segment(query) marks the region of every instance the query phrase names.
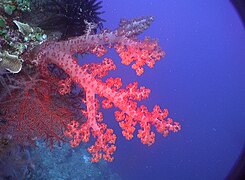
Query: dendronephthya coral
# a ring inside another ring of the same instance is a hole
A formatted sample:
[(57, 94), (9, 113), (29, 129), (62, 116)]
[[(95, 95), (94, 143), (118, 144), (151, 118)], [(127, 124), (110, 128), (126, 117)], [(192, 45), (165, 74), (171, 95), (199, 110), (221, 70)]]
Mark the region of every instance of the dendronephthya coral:
[[(171, 132), (177, 132), (181, 130), (181, 125), (168, 116), (168, 110), (156, 104), (151, 111), (146, 106), (138, 102), (147, 98), (151, 90), (143, 86), (139, 86), (137, 81), (131, 83), (124, 87), (121, 77), (107, 77), (109, 71), (116, 69), (116, 63), (110, 58), (105, 56), (110, 49), (114, 48), (121, 59), (122, 64), (131, 66), (138, 76), (143, 75), (145, 66), (153, 68), (157, 61), (164, 57), (165, 53), (161, 48), (158, 41), (148, 37), (141, 39), (136, 38), (151, 25), (154, 18), (150, 16), (121, 21), (115, 31), (103, 30), (98, 33), (92, 31), (100, 24), (101, 19), (93, 16), (99, 14), (93, 11), (100, 9), (101, 1), (91, 0), (67, 0), (61, 1), (51, 0), (56, 4), (48, 3), (52, 7), (48, 8), (44, 12), (53, 9), (57, 10), (55, 18), (62, 17), (60, 23), (68, 22), (63, 25), (69, 29), (71, 20), (79, 23), (81, 18), (86, 25), (84, 31), (77, 32), (77, 27), (83, 27), (82, 23), (74, 24), (72, 31), (61, 31), (62, 35), (60, 39), (54, 39), (49, 37), (45, 41), (45, 35), (37, 36), (41, 31), (32, 27), (32, 22), (25, 21), (17, 18), (10, 21), (15, 25), (17, 30), (12, 29), (5, 26), (4, 39), (6, 45), (2, 54), (2, 67), (9, 71), (17, 72), (21, 69), (19, 56), (24, 59), (22, 72), (15, 75), (11, 74), (11, 81), (5, 78), (12, 92), (10, 96), (5, 96), (0, 104), (0, 110), (2, 110), (2, 119), (7, 122), (0, 131), (6, 134), (11, 134), (13, 139), (22, 143), (34, 141), (38, 139), (45, 139), (51, 145), (57, 142), (69, 140), (72, 147), (76, 147), (91, 140), (95, 143), (87, 149), (91, 156), (91, 162), (97, 162), (103, 159), (110, 162), (114, 159), (113, 154), (116, 150), (116, 133), (104, 122), (103, 114), (100, 110), (100, 105), (105, 109), (115, 107), (115, 118), (122, 130), (122, 134), (128, 141), (134, 137), (138, 128), (137, 135), (143, 144), (152, 145), (155, 141), (156, 131), (165, 137)], [(98, 57), (105, 57), (101, 62), (93, 63), (84, 59), (84, 63), (80, 63), (77, 54), (88, 54), (92, 54)], [(48, 28), (44, 32), (57, 30), (53, 26), (54, 19), (47, 19)], [(75, 94), (76, 87), (84, 92), (83, 96)], [(82, 112), (81, 116), (72, 114), (77, 111)], [(18, 42), (22, 46), (15, 46)], [(89, 9), (85, 14), (84, 9)], [(42, 27), (47, 27), (45, 22)], [(75, 98), (79, 102), (74, 102)]]

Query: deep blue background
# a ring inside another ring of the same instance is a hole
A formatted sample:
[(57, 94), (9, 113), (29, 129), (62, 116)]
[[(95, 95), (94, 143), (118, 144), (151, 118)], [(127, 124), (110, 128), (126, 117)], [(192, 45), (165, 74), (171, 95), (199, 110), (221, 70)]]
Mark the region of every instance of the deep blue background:
[(105, 120), (118, 134), (117, 149), (114, 162), (110, 164), (113, 171), (118, 173), (124, 179), (169, 179), (223, 179), (233, 165), (243, 146), (245, 138), (245, 70), (245, 33), (244, 28), (235, 10), (229, 1), (221, 0), (207, 0), (203, 1), (189, 0), (182, 1), (166, 0), (143, 0), (139, 1), (119, 0), (108, 0), (103, 2), (103, 9), (106, 13), (102, 16), (107, 22), (103, 25), (110, 29), (116, 29), (120, 18), (130, 18), (149, 15), (153, 15), (155, 20), (151, 27), (141, 35), (159, 39), (160, 45), (166, 52), (166, 57), (157, 63), (154, 69), (147, 68), (143, 76), (137, 77), (131, 68), (120, 64), (120, 58), (114, 53), (109, 53), (119, 68), (110, 75), (123, 78), (124, 85), (136, 81), (152, 90), (150, 97), (143, 102), (151, 109), (156, 104), (169, 109), (170, 116), (182, 124), (183, 130), (176, 134), (171, 134), (165, 139), (158, 134), (154, 145), (148, 147), (140, 143), (139, 139), (135, 138), (127, 142), (123, 137), (113, 114), (113, 109), (104, 111)]

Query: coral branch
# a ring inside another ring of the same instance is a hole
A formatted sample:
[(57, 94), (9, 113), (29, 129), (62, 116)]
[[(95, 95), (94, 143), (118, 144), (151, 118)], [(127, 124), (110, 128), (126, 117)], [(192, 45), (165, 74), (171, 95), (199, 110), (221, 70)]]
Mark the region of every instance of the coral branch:
[(98, 112), (99, 108), (99, 102), (95, 95), (105, 98), (102, 102), (103, 108), (109, 108), (113, 106), (119, 109), (115, 113), (115, 117), (122, 129), (122, 133), (127, 140), (132, 139), (137, 124), (141, 125), (137, 136), (143, 144), (152, 145), (155, 140), (155, 134), (152, 130), (152, 125), (160, 133), (164, 136), (168, 135), (170, 131), (177, 132), (181, 129), (180, 124), (167, 117), (169, 110), (163, 109), (156, 105), (151, 113), (144, 105), (138, 106), (136, 101), (140, 101), (148, 97), (151, 90), (144, 87), (138, 87), (138, 83), (134, 82), (128, 85), (125, 89), (121, 88), (122, 82), (120, 78), (109, 78), (104, 82), (100, 79), (109, 73), (107, 72), (116, 68), (112, 60), (106, 57), (102, 63), (93, 63), (80, 66), (77, 61), (72, 55), (78, 52), (82, 53), (89, 52), (96, 54), (98, 56), (104, 55), (107, 52), (106, 47), (114, 47), (119, 54), (123, 64), (128, 65), (132, 63), (132, 68), (136, 71), (137, 75), (141, 75), (144, 71), (143, 66), (146, 65), (152, 68), (157, 61), (165, 55), (159, 46), (157, 42), (146, 38), (142, 41), (134, 39), (136, 36), (149, 27), (153, 19), (151, 16), (144, 18), (140, 18), (128, 21), (124, 20), (120, 22), (120, 27), (116, 30), (112, 32), (106, 31), (96, 35), (86, 35), (72, 38), (66, 41), (52, 42), (43, 43), (39, 48), (39, 52), (34, 60), (34, 62), (40, 65), (51, 63), (55, 64), (65, 71), (73, 82), (79, 85), (86, 93), (86, 110), (82, 110), (88, 121), (82, 124), (75, 120), (68, 125), (65, 135), (71, 138), (71, 146), (76, 147), (82, 142), (89, 142), (91, 134), (96, 140), (95, 144), (87, 149), (92, 155), (92, 161), (96, 162), (103, 158), (108, 161), (114, 160), (111, 156), (116, 149), (115, 145), (116, 136), (112, 129), (108, 129), (106, 124), (102, 122), (102, 113)]
[(148, 67), (153, 68), (155, 63), (155, 61), (160, 60), (165, 54), (160, 48), (157, 42), (158, 41), (151, 41), (150, 38), (145, 38), (144, 41), (139, 41), (132, 45), (116, 44), (115, 48), (122, 60), (122, 64), (129, 65), (134, 61), (136, 62), (132, 65), (132, 67), (136, 72), (139, 77), (144, 71), (143, 66), (146, 64)]

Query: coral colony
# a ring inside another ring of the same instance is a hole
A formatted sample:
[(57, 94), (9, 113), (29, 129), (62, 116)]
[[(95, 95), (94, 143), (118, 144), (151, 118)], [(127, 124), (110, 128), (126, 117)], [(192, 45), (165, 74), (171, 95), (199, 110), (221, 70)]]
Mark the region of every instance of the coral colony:
[[(86, 31), (83, 35), (58, 40), (50, 38), (45, 39), (33, 47), (28, 49), (19, 55), (8, 52), (1, 53), (1, 57), (0, 66), (7, 71), (0, 80), (3, 88), (1, 92), (0, 100), (1, 116), (2, 125), (0, 130), (10, 138), (22, 143), (35, 141), (36, 139), (45, 138), (51, 145), (57, 141), (65, 141), (69, 140), (71, 147), (77, 147), (82, 142), (89, 142), (93, 136), (95, 143), (87, 149), (92, 155), (91, 162), (97, 162), (103, 159), (110, 162), (113, 161), (112, 155), (115, 151), (116, 136), (113, 129), (109, 128), (106, 123), (100, 110), (100, 103), (98, 97), (103, 99), (101, 103), (103, 108), (110, 108), (114, 106), (117, 110), (115, 112), (115, 118), (122, 130), (122, 135), (128, 140), (132, 139), (138, 124), (140, 128), (137, 132), (137, 136), (143, 144), (150, 145), (154, 143), (155, 139), (155, 134), (152, 129), (153, 127), (164, 136), (168, 135), (170, 131), (177, 132), (181, 129), (181, 125), (168, 117), (168, 110), (155, 105), (152, 111), (149, 111), (145, 105), (138, 106), (136, 102), (147, 98), (151, 90), (143, 86), (139, 87), (137, 82), (130, 83), (124, 88), (122, 88), (122, 81), (120, 77), (115, 78), (109, 77), (103, 82), (102, 77), (108, 76), (108, 72), (117, 68), (112, 59), (105, 57), (101, 63), (88, 63), (80, 65), (75, 55), (89, 53), (96, 55), (98, 57), (105, 56), (109, 48), (114, 48), (121, 58), (121, 63), (125, 65), (130, 65), (135, 71), (138, 76), (143, 74), (145, 65), (152, 69), (156, 62), (166, 55), (159, 46), (158, 42), (147, 37), (140, 41), (136, 37), (149, 27), (153, 21), (153, 17), (149, 16), (128, 20), (121, 20), (118, 28), (114, 31), (104, 30), (97, 34), (91, 31), (95, 27), (94, 23), (87, 23)], [(19, 22), (16, 22), (20, 30), (24, 25)], [(35, 34), (35, 29), (28, 34)], [(82, 108), (82, 104), (86, 104), (86, 108)]]

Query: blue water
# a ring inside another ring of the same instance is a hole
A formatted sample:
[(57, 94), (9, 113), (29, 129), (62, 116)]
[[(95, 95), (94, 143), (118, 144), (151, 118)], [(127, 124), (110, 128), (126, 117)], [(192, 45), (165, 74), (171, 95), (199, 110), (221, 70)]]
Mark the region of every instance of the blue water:
[(157, 134), (156, 143), (149, 147), (141, 144), (139, 139), (135, 138), (130, 141), (124, 139), (113, 115), (113, 110), (106, 110), (104, 119), (111, 127), (115, 129), (118, 136), (117, 149), (114, 156), (115, 160), (109, 165), (113, 172), (117, 172), (123, 179), (131, 180), (136, 179), (169, 179), (224, 179), (237, 159), (244, 144), (245, 136), (245, 110), (245, 73), (244, 69), (245, 45), (245, 31), (237, 13), (229, 1), (219, 0), (197, 1), (193, 0), (177, 1), (151, 0), (131, 1), (113, 0), (115, 1), (103, 1), (103, 9), (105, 13), (101, 16), (107, 21), (103, 25), (110, 29), (116, 28), (120, 19), (151, 15), (155, 16), (155, 21), (149, 29), (139, 37), (149, 36), (159, 39), (160, 46), (166, 51), (166, 57), (157, 63), (154, 69), (147, 68), (145, 72), (141, 77), (137, 77), (132, 69), (121, 64), (117, 54), (111, 54), (119, 69), (111, 74), (123, 78), (123, 83), (126, 84), (135, 80), (152, 90), (150, 97), (142, 102), (151, 108), (156, 104), (169, 109), (171, 117), (182, 124), (183, 129), (178, 134), (170, 134), (166, 139)]

